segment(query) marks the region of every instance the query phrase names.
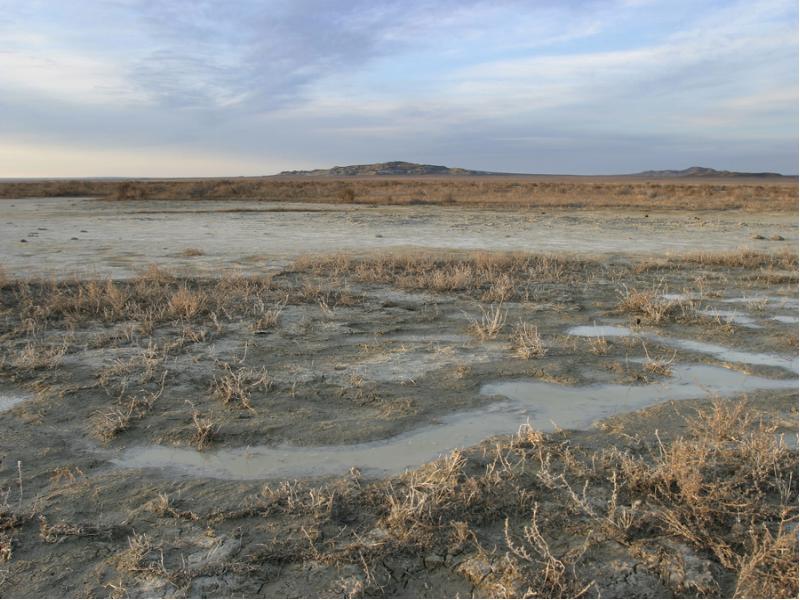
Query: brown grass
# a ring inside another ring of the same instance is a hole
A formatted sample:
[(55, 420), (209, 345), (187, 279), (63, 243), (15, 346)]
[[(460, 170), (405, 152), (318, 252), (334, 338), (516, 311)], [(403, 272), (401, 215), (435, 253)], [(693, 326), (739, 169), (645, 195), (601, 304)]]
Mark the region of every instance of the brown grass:
[(658, 324), (662, 322), (691, 317), (694, 313), (694, 307), (692, 302), (688, 300), (668, 300), (664, 298), (662, 288), (658, 286), (648, 290), (640, 290), (624, 286), (620, 293), (619, 310), (637, 315), (652, 324)]
[[(354, 570), (360, 594), (379, 596), (382, 585), (394, 586), (392, 577), (381, 580), (379, 573), (404, 563), (409, 556), (423, 557), (430, 571), (415, 572), (414, 578), (435, 577), (437, 564), (466, 579), (474, 595), (486, 597), (571, 597), (650, 592), (653, 579), (669, 596), (743, 596), (796, 597), (798, 590), (796, 526), (797, 518), (797, 453), (780, 444), (769, 425), (761, 422), (744, 402), (717, 401), (687, 420), (686, 436), (663, 442), (656, 436), (652, 444), (639, 439), (629, 446), (595, 449), (522, 427), (518, 435), (465, 452), (456, 451), (437, 461), (383, 482), (364, 483), (357, 473), (318, 488), (295, 482), (264, 488), (261, 495), (237, 510), (214, 512), (213, 521), (251, 516), (291, 518), (301, 532), (299, 543), (282, 540), (250, 558), (256, 565), (268, 561), (314, 561)], [(624, 565), (629, 564), (640, 587), (613, 588), (614, 583), (626, 580)], [(336, 531), (333, 537), (324, 536), (323, 531)]]
[(292, 269), (333, 278), (347, 277), (357, 282), (391, 284), (401, 288), (427, 290), (438, 292), (464, 292), (483, 300), (499, 302), (528, 299), (527, 285), (585, 280), (589, 274), (599, 275), (603, 270), (602, 264), (596, 261), (572, 256), (510, 252), (445, 253), (441, 252), (393, 252), (372, 254), (368, 257), (340, 254), (328, 256), (305, 256), (296, 260)]
[(547, 349), (538, 331), (538, 326), (521, 321), (515, 325), (512, 333), (511, 338), (515, 354), (520, 357), (526, 359), (543, 357), (547, 353)]
[(191, 417), (194, 430), (191, 442), (198, 450), (204, 450), (210, 446), (219, 433), (220, 429), (220, 425), (215, 419), (212, 413), (204, 415), (197, 410), (193, 404), (189, 403), (191, 410)]
[(504, 328), (507, 316), (507, 311), (503, 310), (502, 305), (493, 306), (488, 308), (480, 307), (481, 313), (481, 318), (472, 320), (469, 328), (471, 333), (482, 340), (487, 340), (494, 339)]
[(233, 368), (227, 363), (221, 363), (221, 374), (215, 375), (212, 384), (212, 391), (215, 397), (221, 400), (224, 405), (237, 404), (249, 410), (254, 410), (250, 400), (252, 392), (259, 389), (265, 391), (270, 387), (271, 381), (264, 368), (257, 370), (245, 367)]
[(211, 179), (174, 181), (160, 180), (115, 182), (83, 180), (4, 183), (0, 184), (0, 198), (71, 196), (98, 196), (117, 201), (149, 199), (165, 200), (250, 200), (398, 205), (430, 205), (505, 208), (606, 208), (707, 210), (713, 209), (780, 210), (796, 211), (797, 181), (788, 179), (773, 182), (736, 180), (722, 181), (645, 181), (638, 179), (582, 178), (523, 178), (494, 177), (490, 178), (333, 179), (319, 178), (302, 179), (276, 178)]

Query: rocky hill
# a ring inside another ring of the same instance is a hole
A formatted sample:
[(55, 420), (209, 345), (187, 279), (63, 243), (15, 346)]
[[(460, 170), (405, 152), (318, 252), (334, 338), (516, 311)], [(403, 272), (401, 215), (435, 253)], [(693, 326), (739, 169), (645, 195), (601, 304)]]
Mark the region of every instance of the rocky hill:
[(428, 175), (451, 176), (473, 176), (498, 174), (485, 171), (478, 171), (458, 168), (454, 168), (438, 165), (422, 164), (399, 161), (378, 163), (361, 165), (339, 166), (327, 169), (285, 171), (278, 174), (282, 176), (319, 176), (342, 177), (385, 176), (423, 176)]

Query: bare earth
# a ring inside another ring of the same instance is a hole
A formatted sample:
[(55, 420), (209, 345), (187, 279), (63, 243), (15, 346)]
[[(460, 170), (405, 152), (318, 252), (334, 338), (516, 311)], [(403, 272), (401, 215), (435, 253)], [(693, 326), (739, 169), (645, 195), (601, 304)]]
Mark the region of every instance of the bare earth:
[(0, 201), (0, 597), (297, 596), (595, 596), (608, 597), (797, 596), (797, 214), (789, 212), (698, 211), (500, 210), (457, 207), (206, 201), (200, 203), (49, 198)]
[[(233, 201), (218, 202), (154, 201), (118, 202), (91, 199), (49, 198), (45, 199), (0, 200), (0, 254), (5, 269), (14, 275), (67, 276), (72, 274), (129, 277), (153, 262), (165, 267), (212, 273), (237, 267), (248, 272), (262, 272), (266, 267), (281, 267), (303, 253), (360, 252), (398, 248), (484, 249), (509, 251), (655, 255), (672, 254), (696, 250), (723, 251), (741, 248), (772, 252), (797, 247), (798, 235), (796, 212), (757, 213), (738, 211), (691, 211), (571, 210), (562, 208), (518, 211), (432, 206), (366, 206), (277, 202)], [(200, 249), (203, 256), (183, 257), (186, 248)], [(768, 239), (775, 236), (784, 238), (781, 242)]]

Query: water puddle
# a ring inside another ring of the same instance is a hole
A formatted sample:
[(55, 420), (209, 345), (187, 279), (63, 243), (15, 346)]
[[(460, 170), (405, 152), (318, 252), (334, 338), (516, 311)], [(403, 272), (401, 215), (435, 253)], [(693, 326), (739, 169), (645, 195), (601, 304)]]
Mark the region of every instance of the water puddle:
[(800, 322), (797, 315), (778, 315), (771, 317), (771, 319), (782, 323), (792, 324)]
[(796, 373), (800, 372), (798, 368), (798, 357), (788, 357), (766, 353), (760, 353), (734, 350), (727, 347), (709, 343), (664, 337), (654, 335), (644, 336), (644, 337), (662, 344), (679, 348), (685, 350), (709, 355), (722, 361), (728, 362), (777, 367)]
[(16, 392), (9, 392), (0, 390), (0, 413), (7, 411), (18, 404), (30, 399), (29, 395)]
[(766, 308), (794, 308), (798, 307), (798, 299), (781, 296), (744, 296), (744, 297), (720, 299), (720, 302), (729, 303), (739, 303), (757, 305), (762, 305)]
[(761, 326), (757, 324), (756, 319), (738, 312), (729, 310), (709, 309), (699, 310), (698, 313), (704, 315), (720, 319), (727, 322), (743, 325), (743, 326), (753, 328), (760, 328)]
[(592, 325), (590, 326), (576, 326), (569, 329), (566, 334), (583, 337), (628, 337), (635, 334), (630, 328), (619, 326), (604, 326)]
[(236, 480), (325, 476), (343, 474), (354, 466), (370, 477), (395, 474), (428, 462), (453, 449), (473, 446), (492, 436), (512, 433), (528, 419), (537, 430), (552, 431), (556, 426), (567, 429), (587, 428), (598, 419), (665, 401), (705, 397), (708, 393), (724, 396), (761, 389), (790, 389), (798, 386), (795, 380), (776, 380), (751, 376), (725, 368), (702, 365), (678, 365), (673, 368), (673, 377), (659, 383), (632, 386), (612, 384), (572, 387), (532, 380), (503, 381), (484, 385), (480, 393), (487, 396), (502, 396), (506, 398), (481, 409), (448, 415), (437, 422), (388, 439), (368, 443), (340, 446), (299, 447), (287, 445), (224, 449), (202, 452), (191, 449), (160, 446), (131, 447), (111, 462), (122, 468), (152, 468), (193, 476)]
[(761, 353), (735, 350), (719, 345), (691, 340), (680, 339), (645, 333), (635, 333), (626, 327), (604, 326), (579, 326), (571, 328), (566, 332), (570, 335), (585, 337), (598, 337), (629, 336), (636, 335), (641, 338), (665, 345), (689, 351), (712, 356), (719, 360), (727, 362), (776, 367), (795, 373), (800, 372), (798, 368), (798, 358), (783, 356), (767, 353)]

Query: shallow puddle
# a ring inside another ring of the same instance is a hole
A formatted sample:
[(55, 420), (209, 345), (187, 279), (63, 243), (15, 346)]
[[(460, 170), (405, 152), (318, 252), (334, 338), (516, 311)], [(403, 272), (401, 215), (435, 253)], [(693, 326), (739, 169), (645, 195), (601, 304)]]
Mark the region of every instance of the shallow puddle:
[(771, 354), (735, 350), (724, 346), (692, 340), (681, 339), (645, 333), (636, 333), (625, 327), (595, 325), (572, 327), (566, 332), (570, 335), (585, 337), (622, 337), (636, 335), (641, 338), (659, 343), (664, 345), (711, 356), (721, 361), (746, 364), (778, 367), (794, 373), (798, 373), (798, 358)]
[(533, 380), (503, 381), (484, 385), (480, 393), (489, 396), (502, 396), (506, 398), (481, 409), (448, 415), (437, 422), (388, 439), (368, 443), (340, 446), (299, 447), (286, 445), (225, 449), (201, 452), (192, 449), (154, 446), (128, 448), (110, 462), (125, 468), (155, 468), (193, 476), (228, 479), (294, 478), (343, 474), (355, 466), (370, 477), (392, 474), (421, 465), (453, 449), (473, 446), (492, 436), (512, 433), (528, 420), (538, 430), (551, 431), (556, 427), (567, 429), (584, 429), (599, 419), (669, 400), (680, 400), (704, 397), (709, 394), (724, 396), (761, 389), (792, 389), (798, 384), (793, 380), (776, 380), (751, 376), (725, 368), (701, 365), (680, 365), (673, 368), (673, 376), (663, 382), (633, 386), (614, 384), (573, 387)]
[(568, 329), (567, 334), (570, 335), (584, 337), (627, 337), (635, 334), (630, 328), (619, 326), (606, 326), (592, 325), (590, 326), (576, 326)]
[(30, 396), (19, 392), (12, 392), (0, 390), (0, 413), (7, 411), (16, 405), (30, 399)]
[(783, 323), (793, 324), (799, 322), (798, 315), (778, 315), (772, 317), (772, 321), (773, 320)]
[(761, 326), (757, 324), (756, 319), (736, 311), (712, 309), (704, 309), (697, 312), (700, 314), (717, 318), (723, 321), (742, 325), (746, 327), (755, 328), (760, 328)]
[(729, 303), (740, 303), (758, 305), (762, 305), (766, 308), (791, 308), (799, 306), (797, 298), (793, 298), (781, 296), (742, 296), (744, 297), (720, 299), (720, 302)]
[(734, 350), (724, 346), (703, 342), (665, 337), (654, 335), (649, 335), (644, 337), (662, 344), (690, 351), (709, 355), (721, 361), (754, 365), (771, 366), (781, 368), (798, 374), (798, 357), (789, 357), (766, 353), (760, 353)]

